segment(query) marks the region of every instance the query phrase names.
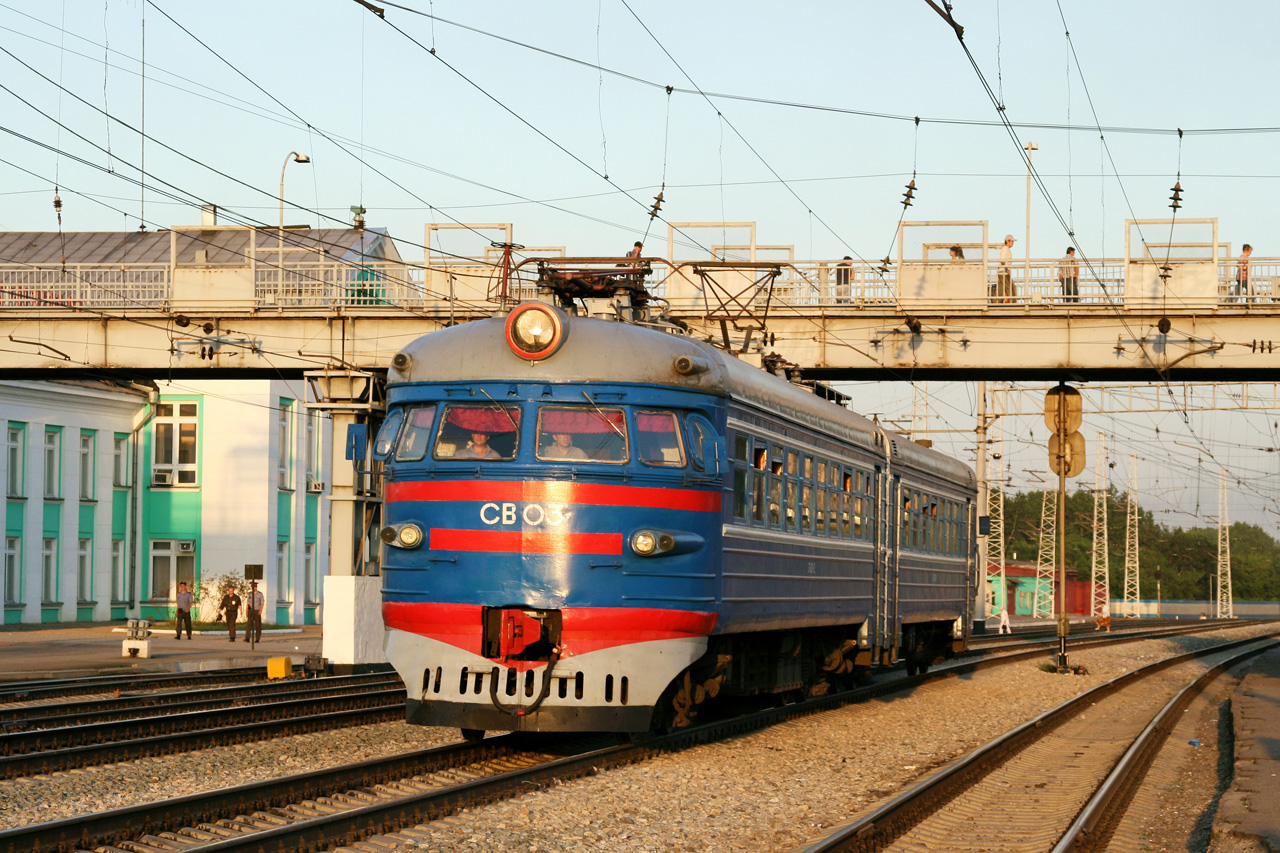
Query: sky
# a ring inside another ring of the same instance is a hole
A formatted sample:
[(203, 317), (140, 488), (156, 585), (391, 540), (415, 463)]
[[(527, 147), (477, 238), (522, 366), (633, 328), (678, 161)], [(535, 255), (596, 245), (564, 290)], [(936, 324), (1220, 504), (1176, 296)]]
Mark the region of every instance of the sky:
[[(1042, 185), (1030, 195), (1031, 255), (1057, 258), (1071, 242), (1092, 258), (1122, 254), (1127, 218), (1165, 218), (1174, 181), (1183, 185), (1182, 218), (1214, 217), (1228, 253), (1251, 241), (1257, 257), (1280, 257), (1276, 204), (1279, 80), (1272, 44), (1280, 9), (1267, 2), (1240, 2), (1209, 12), (1199, 1), (956, 0), (964, 42), (927, 2), (690, 3), (599, 0), (550, 4), (410, 0), (378, 17), (354, 0), (188, 3), (165, 0), (0, 0), (0, 231), (154, 229), (199, 223), (201, 203), (217, 203), (226, 222), (279, 223), (281, 167), (295, 151), (312, 159), (284, 167), (285, 223), (350, 224), (352, 206), (364, 207), (368, 225), (388, 228), (407, 260), (421, 259), (426, 223), (512, 223), (517, 243), (564, 247), (570, 255), (619, 255), (637, 239), (665, 248), (666, 226), (649, 215), (654, 195), (663, 192), (662, 219), (679, 222), (756, 222), (759, 243), (794, 246), (800, 260), (893, 255), (905, 183), (917, 182), (908, 220), (987, 220), (993, 240), (1009, 231), (1026, 249), (1027, 141)], [(1145, 459), (1138, 489), (1163, 522), (1189, 526), (1216, 515), (1217, 465), (1227, 465), (1239, 483), (1231, 515), (1277, 532), (1280, 454), (1274, 415), (1254, 413), (1097, 417), (1084, 431), (1109, 430), (1117, 486), (1125, 486), (1129, 452)], [(973, 385), (931, 383), (931, 429), (972, 429)], [(1011, 418), (1014, 488), (1034, 485), (1044, 427)], [(852, 384), (864, 411), (895, 419), (911, 415), (912, 389), (900, 383)], [(677, 243), (679, 258), (706, 257), (709, 244), (742, 240), (742, 229), (710, 228)], [(497, 232), (437, 231), (435, 250), (475, 253)], [(971, 460), (972, 438), (936, 435), (939, 445)]]

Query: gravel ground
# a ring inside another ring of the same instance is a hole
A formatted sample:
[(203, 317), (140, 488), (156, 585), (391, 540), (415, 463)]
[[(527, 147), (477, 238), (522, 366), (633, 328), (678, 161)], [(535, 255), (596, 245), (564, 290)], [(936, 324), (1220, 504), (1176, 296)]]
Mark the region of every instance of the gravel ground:
[[(785, 725), (569, 783), (516, 800), (470, 811), (432, 824), (415, 845), (427, 851), (753, 851), (790, 849), (859, 813), (880, 799), (1076, 694), (1135, 667), (1222, 639), (1263, 633), (1270, 626), (1250, 625), (1176, 640), (1162, 640), (1072, 653), (1070, 662), (1088, 667), (1087, 676), (1048, 675), (1027, 661), (928, 684), (908, 695), (877, 700), (793, 721)], [(387, 723), (195, 752), (0, 783), (0, 827), (11, 827), (156, 800), (451, 742), (457, 732)]]

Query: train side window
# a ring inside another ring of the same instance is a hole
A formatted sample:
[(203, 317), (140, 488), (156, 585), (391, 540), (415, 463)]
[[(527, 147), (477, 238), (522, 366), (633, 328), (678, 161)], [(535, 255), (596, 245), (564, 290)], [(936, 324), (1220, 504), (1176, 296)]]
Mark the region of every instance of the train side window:
[(812, 528), (813, 492), (813, 487), (807, 483), (802, 484), (802, 502), (801, 509), (800, 532), (805, 533), (810, 532)]
[(799, 465), (798, 460), (799, 456), (796, 451), (787, 451), (786, 473), (793, 477), (797, 475)]
[(769, 516), (768, 523), (770, 527), (776, 528), (781, 526), (781, 480), (776, 476), (769, 476)]
[(755, 522), (763, 524), (765, 519), (765, 476), (762, 471), (754, 470), (752, 476), (753, 518)]
[(718, 443), (715, 431), (707, 421), (696, 415), (690, 415), (687, 420), (689, 436), (689, 452), (693, 466), (698, 470), (714, 476), (719, 474), (719, 466)]
[(514, 458), (518, 450), (521, 409), (516, 406), (501, 406), (495, 403), (485, 404), (449, 404), (444, 409), (443, 420), (435, 446), (434, 457), (441, 460), (509, 460)]
[(797, 495), (796, 484), (794, 480), (789, 478), (784, 481), (784, 500), (785, 514), (784, 529), (793, 532), (796, 530), (796, 499)]
[(638, 411), (636, 415), (636, 440), (637, 454), (641, 462), (648, 466), (681, 467), (686, 466), (686, 461), (677, 419), (673, 412), (663, 411)]
[(813, 476), (813, 458), (806, 454), (803, 458), (803, 466), (802, 477), (806, 479), (811, 479)]
[(732, 512), (735, 519), (745, 520), (747, 513), (747, 498), (748, 470), (741, 467), (735, 467), (733, 473), (733, 493)]
[[(397, 461), (418, 461), (424, 458), (434, 431), (436, 408), (435, 404), (413, 407), (407, 411), (404, 425), (400, 432), (400, 437), (396, 447), (395, 457)], [(382, 438), (380, 432), (379, 445)]]
[(817, 461), (815, 481), (819, 484), (826, 484), (826, 462), (822, 460)]
[(738, 461), (747, 462), (749, 459), (749, 447), (750, 443), (749, 436), (742, 434), (737, 434), (734, 436), (733, 449), (734, 447), (733, 458)]
[(626, 462), (629, 457), (626, 422), (622, 409), (603, 409), (596, 407), (569, 407), (545, 406), (539, 409), (536, 451), (536, 458), (545, 461), (586, 461), (618, 464)]
[(388, 415), (379, 430), (374, 445), (373, 455), (375, 459), (384, 460), (389, 456), (394, 448), (398, 434), (405, 417), (405, 410), (401, 408), (395, 408)]

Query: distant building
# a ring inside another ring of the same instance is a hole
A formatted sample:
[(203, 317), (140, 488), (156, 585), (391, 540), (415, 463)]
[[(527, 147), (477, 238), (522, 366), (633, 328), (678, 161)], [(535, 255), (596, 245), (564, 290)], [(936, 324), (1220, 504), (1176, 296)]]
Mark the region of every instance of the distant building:
[[(1011, 615), (1033, 616), (1035, 597), (1037, 586), (1037, 564), (1029, 561), (1005, 561), (1005, 588), (1001, 589), (999, 564), (988, 563), (988, 578), (993, 594), (993, 611), (998, 612), (1007, 606)], [(1068, 613), (1087, 614), (1091, 612), (1091, 600), (1092, 580), (1080, 580), (1078, 569), (1067, 567), (1067, 609)], [(1057, 610), (1056, 577), (1053, 594), (1055, 614)]]

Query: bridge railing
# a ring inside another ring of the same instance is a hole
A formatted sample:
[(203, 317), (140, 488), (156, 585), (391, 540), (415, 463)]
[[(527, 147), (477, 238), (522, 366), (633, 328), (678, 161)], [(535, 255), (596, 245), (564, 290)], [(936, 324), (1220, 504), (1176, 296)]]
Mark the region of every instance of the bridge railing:
[[(1149, 303), (1164, 291), (1158, 281), (1159, 264), (1138, 264), (1110, 258), (1080, 266), (1078, 302), (1062, 292), (1056, 259), (1012, 264), (1013, 295), (997, 294), (999, 262), (970, 261), (962, 264), (913, 262), (887, 264), (856, 260), (841, 268), (841, 260), (798, 261), (781, 265), (770, 295), (775, 306), (850, 312), (889, 305), (923, 310), (942, 309), (1007, 310), (1011, 305), (1040, 310), (1078, 310)], [(485, 307), (498, 289), (494, 267), (479, 262), (432, 265), (384, 262), (357, 264), (318, 261), (254, 267), (235, 306), (326, 310), (447, 310), (448, 306)], [(162, 264), (82, 264), (51, 266), (0, 264), (0, 310), (106, 310), (157, 309), (183, 302), (182, 278), (191, 271)], [(1196, 303), (1212, 308), (1272, 310), (1280, 298), (1280, 258), (1251, 260), (1245, 285), (1237, 285), (1237, 261), (1173, 263), (1169, 274), (1177, 300), (1194, 291)], [(696, 313), (706, 302), (696, 275), (655, 264), (649, 284), (655, 295), (669, 298), (678, 311)], [(763, 303), (764, 291), (750, 292), (760, 273), (717, 270), (716, 281), (734, 292), (743, 292), (754, 307)], [(514, 277), (507, 292), (516, 301), (534, 297), (537, 287), (529, 274)], [(1179, 285), (1194, 271), (1194, 287)]]

